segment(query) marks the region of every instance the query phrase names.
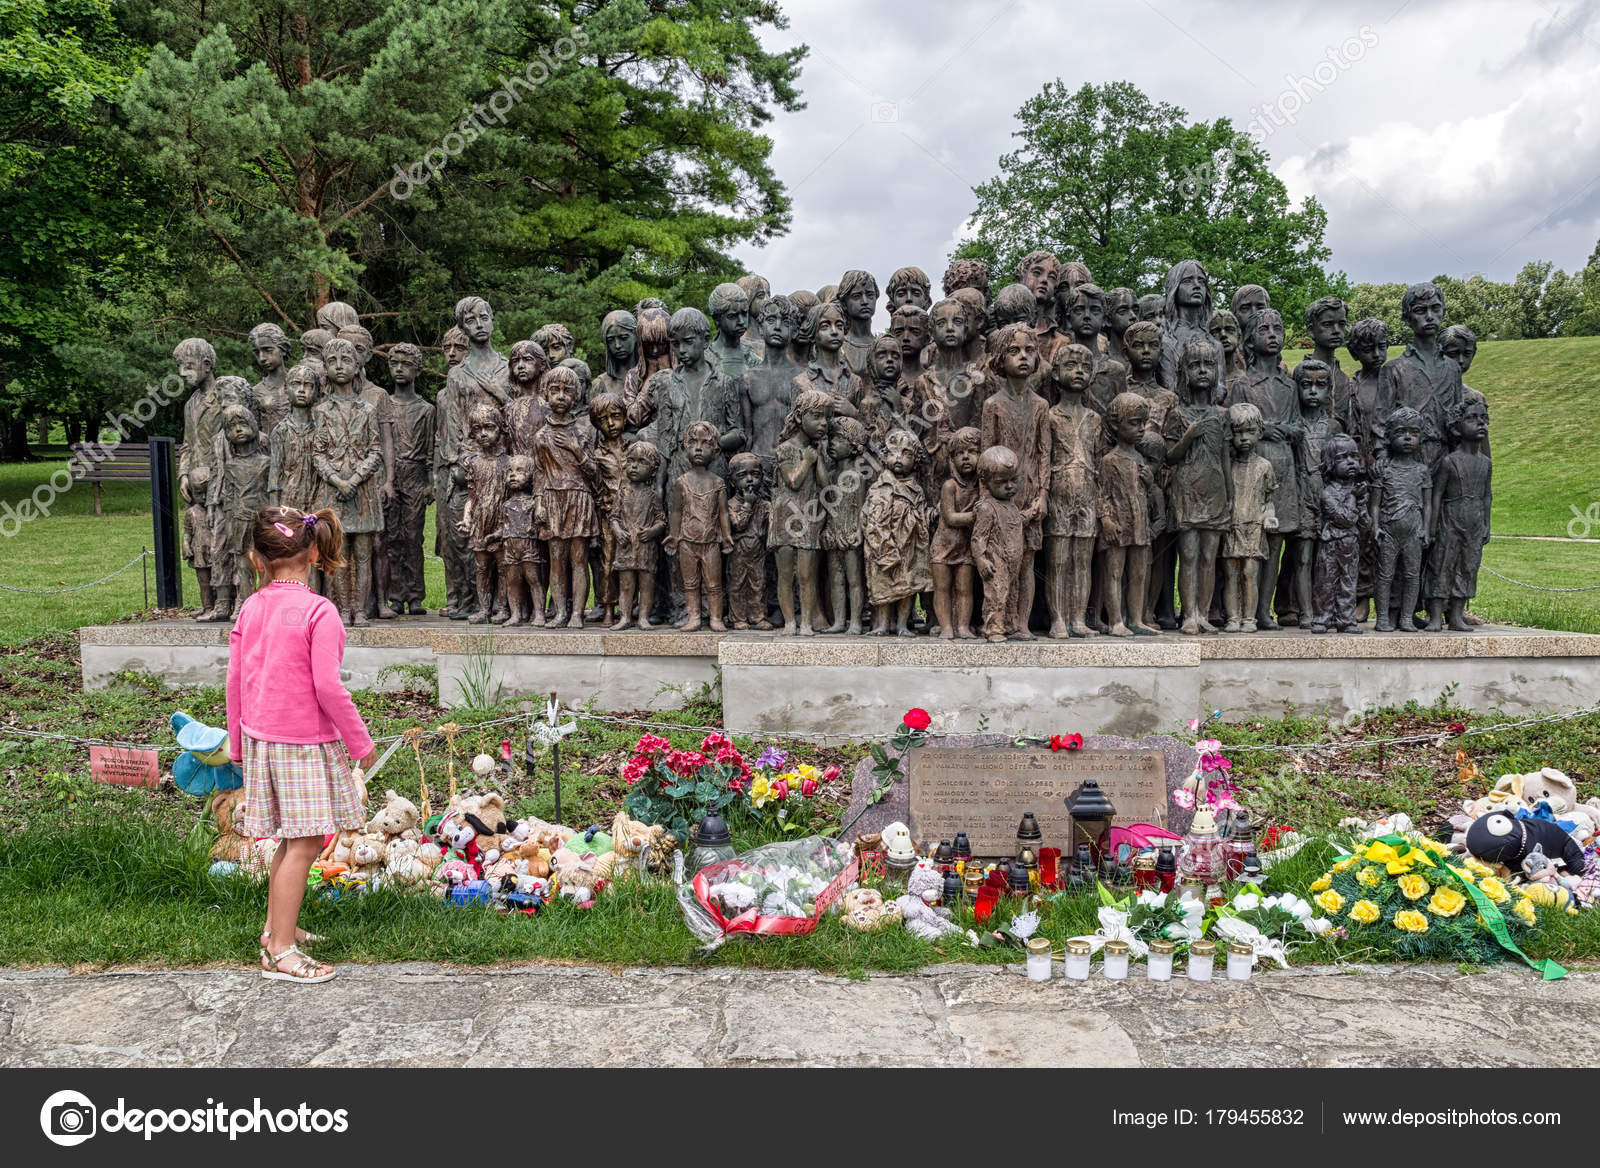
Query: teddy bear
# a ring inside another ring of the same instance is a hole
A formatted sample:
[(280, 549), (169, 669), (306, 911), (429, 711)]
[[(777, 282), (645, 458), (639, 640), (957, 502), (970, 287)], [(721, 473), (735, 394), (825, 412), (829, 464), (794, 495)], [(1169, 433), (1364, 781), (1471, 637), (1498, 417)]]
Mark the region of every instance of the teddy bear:
[(401, 836), (418, 825), (419, 813), (416, 805), (390, 788), (386, 792), (384, 805), (373, 816), (366, 826), (366, 831), (380, 833), (387, 837)]
[(438, 845), (430, 841), (420, 841), (403, 836), (389, 841), (385, 851), (384, 872), (389, 879), (400, 884), (419, 884), (427, 881), (442, 861), (442, 852)]
[(924, 902), (920, 897), (908, 893), (899, 897), (893, 902), (898, 908), (906, 929), (921, 940), (935, 941), (947, 933), (960, 932), (960, 928), (948, 918), (949, 909), (935, 909)]
[(925, 856), (918, 860), (907, 878), (907, 893), (921, 898), (926, 904), (932, 905), (941, 898), (943, 887), (943, 876), (934, 860)]
[(211, 861), (226, 861), (244, 867), (251, 853), (252, 841), (242, 830), (245, 808), (243, 787), (238, 787), (216, 792), (210, 800), (210, 811), (216, 826), (216, 836), (210, 851)]
[(1503, 865), (1514, 871), (1520, 870), (1523, 859), (1538, 848), (1553, 865), (1560, 865), (1562, 882), (1584, 875), (1587, 865), (1587, 859), (1582, 848), (1570, 834), (1556, 823), (1536, 818), (1518, 818), (1504, 811), (1496, 811), (1476, 819), (1465, 833), (1468, 853), (1486, 863)]
[(447, 810), (447, 819), (457, 819), (473, 827), (480, 852), (498, 851), (501, 838), (513, 832), (518, 825), (515, 821), (506, 821), (504, 797), (494, 791), (481, 794), (471, 794), (460, 797), (454, 806)]
[(678, 847), (679, 841), (661, 825), (649, 825), (629, 818), (625, 811), (618, 811), (611, 825), (611, 836), (614, 858), (614, 871), (620, 880), (637, 870), (641, 855), (648, 869), (659, 874), (670, 872), (672, 854)]
[(386, 836), (379, 832), (359, 833), (352, 839), (348, 850), (349, 854), (347, 862), (353, 874), (371, 877), (378, 875), (382, 870), (388, 844)]
[(900, 908), (895, 901), (886, 901), (881, 892), (871, 888), (857, 887), (846, 893), (841, 902), (841, 920), (845, 926), (863, 932), (873, 931), (899, 922), (901, 918)]

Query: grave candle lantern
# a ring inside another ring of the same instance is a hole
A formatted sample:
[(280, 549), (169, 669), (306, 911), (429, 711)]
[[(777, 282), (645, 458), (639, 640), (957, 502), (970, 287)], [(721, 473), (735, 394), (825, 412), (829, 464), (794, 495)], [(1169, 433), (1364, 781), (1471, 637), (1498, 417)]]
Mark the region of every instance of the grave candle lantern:
[(1073, 939), (1066, 942), (1065, 975), (1067, 979), (1083, 981), (1089, 978), (1092, 947), (1087, 940)]
[(1104, 948), (1104, 975), (1109, 980), (1125, 980), (1128, 974), (1129, 964), (1129, 944), (1125, 941), (1112, 939), (1106, 942)]
[(1117, 809), (1101, 789), (1097, 781), (1091, 778), (1083, 781), (1064, 801), (1073, 823), (1073, 841), (1080, 849), (1087, 844), (1094, 860), (1098, 861), (1107, 853), (1106, 840)]
[(1022, 860), (1025, 855), (1036, 856), (1042, 844), (1042, 834), (1034, 814), (1030, 811), (1023, 814), (1017, 832), (1017, 858)]
[(1170, 981), (1172, 976), (1174, 945), (1172, 941), (1162, 938), (1158, 938), (1150, 943), (1147, 961), (1147, 979), (1158, 981)]

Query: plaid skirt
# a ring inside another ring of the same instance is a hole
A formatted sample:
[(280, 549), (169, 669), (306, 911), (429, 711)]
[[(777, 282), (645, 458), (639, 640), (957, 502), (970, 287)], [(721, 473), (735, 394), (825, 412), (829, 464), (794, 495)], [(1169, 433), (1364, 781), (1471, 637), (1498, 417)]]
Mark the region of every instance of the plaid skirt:
[(249, 837), (286, 839), (322, 835), (361, 828), (366, 820), (342, 741), (313, 744), (293, 744), (258, 740), (242, 734), (245, 810), (243, 833)]

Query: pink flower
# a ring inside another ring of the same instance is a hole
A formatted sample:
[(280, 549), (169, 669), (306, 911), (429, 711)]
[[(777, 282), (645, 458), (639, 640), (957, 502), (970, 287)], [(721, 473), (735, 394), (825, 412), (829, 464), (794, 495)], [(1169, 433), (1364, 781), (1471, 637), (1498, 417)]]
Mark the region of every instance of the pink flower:
[(1172, 792), (1171, 796), (1173, 803), (1181, 809), (1188, 810), (1193, 808), (1195, 801), (1195, 796), (1193, 792), (1185, 788), (1178, 788)]
[(772, 784), (772, 790), (775, 798), (779, 801), (785, 801), (788, 797), (790, 790), (787, 780), (779, 779)]
[(665, 752), (671, 750), (671, 744), (667, 739), (645, 733), (639, 740), (635, 748), (637, 753), (647, 755)]
[(829, 766), (823, 771), (822, 780), (825, 783), (831, 783), (837, 780), (840, 776), (841, 772), (839, 766)]
[(742, 778), (737, 777), (729, 780), (727, 784), (727, 789), (735, 793), (740, 793), (744, 791), (746, 786), (746, 781)]
[(694, 776), (707, 762), (705, 755), (697, 751), (672, 751), (667, 757), (667, 766), (676, 774), (685, 778)]
[(816, 780), (807, 778), (801, 781), (800, 788), (802, 796), (808, 799), (816, 795), (821, 786)]
[(727, 764), (743, 768), (744, 761), (741, 753), (730, 744), (725, 744), (718, 749), (715, 756), (715, 761), (720, 764)]
[(649, 760), (641, 755), (634, 755), (623, 767), (622, 775), (628, 785), (633, 785), (649, 768)]
[(1217, 753), (1209, 753), (1201, 756), (1200, 763), (1200, 769), (1206, 773), (1212, 773), (1221, 770), (1231, 770), (1231, 761)]
[(719, 732), (712, 732), (703, 739), (700, 747), (701, 751), (710, 754), (716, 752), (722, 748), (732, 748), (732, 743), (726, 736)]

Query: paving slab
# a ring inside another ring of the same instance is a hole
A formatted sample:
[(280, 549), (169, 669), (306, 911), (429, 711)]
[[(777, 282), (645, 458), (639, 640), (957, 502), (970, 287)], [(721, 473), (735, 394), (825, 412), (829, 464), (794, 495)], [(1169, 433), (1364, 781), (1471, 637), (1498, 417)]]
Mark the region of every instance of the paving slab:
[(1580, 971), (1551, 984), (1519, 966), (1466, 975), (1448, 966), (1300, 968), (1257, 976), (1245, 983), (1148, 982), (1138, 967), (1129, 981), (1064, 982), (1059, 964), (1050, 983), (1030, 983), (1019, 967), (942, 965), (911, 974), (840, 978), (810, 972), (532, 965), (466, 969), (416, 964), (340, 966), (340, 977), (321, 987), (295, 987), (264, 981), (251, 970), (108, 971), (0, 970), (0, 1067), (268, 1067), (498, 1066), (513, 1056), (519, 1066), (852, 1066), (1014, 1067), (1589, 1066), (1600, 1062), (1592, 1038), (1600, 1024), (1600, 974)]

